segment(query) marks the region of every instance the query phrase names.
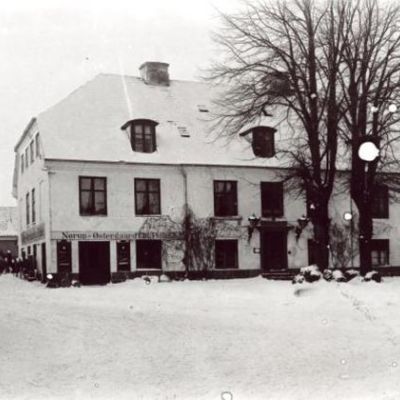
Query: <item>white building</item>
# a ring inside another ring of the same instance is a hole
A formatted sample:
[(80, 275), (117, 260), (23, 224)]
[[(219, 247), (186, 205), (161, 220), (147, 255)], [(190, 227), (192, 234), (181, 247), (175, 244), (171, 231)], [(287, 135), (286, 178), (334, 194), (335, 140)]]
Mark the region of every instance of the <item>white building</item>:
[[(77, 276), (84, 283), (103, 283), (119, 276), (166, 272), (183, 274), (185, 270), (185, 205), (189, 206), (195, 218), (212, 230), (212, 242), (204, 250), (211, 276), (252, 276), (262, 271), (296, 269), (310, 263), (309, 240), (312, 236), (310, 223), (298, 238), (294, 227), (306, 212), (306, 200), (291, 195), (282, 184), (282, 161), (275, 155), (274, 144), (284, 134), (274, 122), (238, 136), (229, 142), (217, 140), (209, 130), (209, 109), (213, 90), (206, 83), (169, 80), (168, 64), (149, 62), (141, 66), (141, 78), (108, 74), (101, 74), (46, 111), (31, 120), (15, 147), (16, 157), (14, 193), (18, 201), (20, 253), (33, 255), (43, 277), (47, 272)], [(388, 219), (378, 220), (378, 239), (374, 259), (379, 264), (400, 265), (400, 254), (395, 250), (398, 239), (397, 228), (388, 224)], [(349, 197), (339, 193), (331, 206), (334, 217), (341, 220), (344, 212), (349, 210)], [(252, 230), (248, 220), (253, 214), (261, 219), (259, 228)], [(399, 217), (397, 207), (390, 207), (390, 216)]]

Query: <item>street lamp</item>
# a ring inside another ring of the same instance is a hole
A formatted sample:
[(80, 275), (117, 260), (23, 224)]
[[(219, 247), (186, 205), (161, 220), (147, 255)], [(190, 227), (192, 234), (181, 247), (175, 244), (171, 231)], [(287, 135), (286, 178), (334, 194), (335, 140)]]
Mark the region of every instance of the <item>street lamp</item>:
[[(368, 171), (368, 164), (375, 161), (379, 156), (379, 146), (378, 138), (374, 137), (369, 137), (367, 136), (362, 138), (362, 140), (359, 144), (358, 150), (357, 154), (360, 159), (365, 162), (364, 171), (364, 190), (363, 194), (365, 203), (368, 200), (368, 191), (367, 187), (368, 177), (367, 175)], [(364, 232), (360, 232), (360, 242), (363, 242), (363, 252), (370, 252), (370, 248), (365, 237), (364, 236)], [(388, 107), (390, 112), (394, 112), (398, 109), (394, 104)], [(360, 258), (360, 267), (362, 270), (362, 261)]]
[[(378, 156), (379, 154), (379, 150), (375, 143), (371, 140), (365, 140), (365, 141), (361, 143), (358, 149), (358, 154), (359, 158), (367, 163), (370, 162), (374, 161)], [(366, 171), (367, 169), (367, 164), (366, 165)]]
[(260, 220), (259, 216), (258, 218), (254, 213), (248, 217), (248, 223), (249, 221), (248, 230), (248, 242), (250, 242), (254, 229), (256, 228)]

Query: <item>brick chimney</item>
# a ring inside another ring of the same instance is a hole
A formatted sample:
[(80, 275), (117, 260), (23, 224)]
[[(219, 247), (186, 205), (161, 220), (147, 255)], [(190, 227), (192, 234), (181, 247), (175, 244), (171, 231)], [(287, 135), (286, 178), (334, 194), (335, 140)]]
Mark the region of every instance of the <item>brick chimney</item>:
[(146, 84), (152, 85), (165, 86), (169, 86), (169, 71), (168, 73), (169, 64), (161, 62), (149, 62), (149, 61), (142, 64), (139, 69), (142, 78)]

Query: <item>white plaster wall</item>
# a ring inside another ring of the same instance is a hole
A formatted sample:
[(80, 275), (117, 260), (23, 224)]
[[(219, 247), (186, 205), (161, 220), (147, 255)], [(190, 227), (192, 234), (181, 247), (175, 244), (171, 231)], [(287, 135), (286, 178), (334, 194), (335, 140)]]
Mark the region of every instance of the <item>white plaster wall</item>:
[[(36, 124), (33, 124), (16, 150), (19, 156), (18, 158), (19, 162), (16, 166), (18, 170), (17, 185), (17, 199), (19, 219), (19, 233), (18, 238), (19, 252), (20, 256), (23, 249), (25, 252), (28, 245), (39, 244), (47, 240), (47, 264), (50, 265), (50, 258), (49, 233), (50, 229), (49, 225), (50, 217), (49, 219), (48, 185), (48, 174), (45, 168), (44, 154), (42, 146), (40, 144), (40, 156), (38, 159), (35, 145), (35, 156), (33, 164), (29, 161), (28, 168), (24, 168), (24, 172), (21, 174), (21, 163), (20, 156), (25, 153), (26, 149), (39, 131), (39, 137), (40, 133)], [(34, 240), (23, 245), (21, 241), (21, 232), (28, 230), (41, 223), (45, 224), (45, 236), (38, 240)], [(26, 225), (26, 195), (29, 191), (30, 197), (33, 187), (35, 190), (35, 201), (36, 221), (32, 224), (32, 210), (31, 208), (30, 224)], [(42, 268), (42, 259), (40, 246), (38, 246), (37, 259), (37, 264), (40, 272)]]
[[(54, 232), (67, 231), (105, 231), (138, 232), (146, 217), (135, 216), (134, 197), (134, 178), (155, 178), (161, 181), (161, 211), (163, 215), (169, 215), (173, 221), (181, 222), (185, 200), (184, 173), (186, 173), (188, 201), (196, 217), (203, 218), (214, 216), (213, 180), (236, 180), (238, 189), (238, 213), (241, 218), (235, 220), (232, 224), (238, 224), (241, 236), (238, 252), (240, 269), (260, 269), (259, 236), (256, 230), (250, 242), (247, 239), (247, 217), (254, 213), (260, 217), (261, 210), (260, 181), (281, 180), (277, 173), (271, 170), (256, 168), (238, 168), (195, 166), (178, 167), (174, 166), (128, 165), (124, 164), (51, 162), (50, 165), (51, 228)], [(107, 216), (79, 216), (79, 176), (92, 176), (107, 177)], [(288, 233), (288, 267), (299, 267), (307, 264), (307, 237), (306, 232), (297, 243), (293, 232)], [(304, 199), (292, 197), (288, 192), (284, 195), (285, 217), (279, 220), (285, 220), (290, 224), (296, 224), (299, 217), (306, 212)], [(112, 256), (111, 269), (116, 271), (114, 249), (116, 243), (111, 242)], [(132, 271), (135, 269), (135, 245), (131, 244)], [(173, 269), (183, 269), (183, 265), (178, 268), (179, 262), (175, 260)], [(171, 264), (162, 266), (171, 269)], [(56, 260), (53, 253), (52, 262)]]

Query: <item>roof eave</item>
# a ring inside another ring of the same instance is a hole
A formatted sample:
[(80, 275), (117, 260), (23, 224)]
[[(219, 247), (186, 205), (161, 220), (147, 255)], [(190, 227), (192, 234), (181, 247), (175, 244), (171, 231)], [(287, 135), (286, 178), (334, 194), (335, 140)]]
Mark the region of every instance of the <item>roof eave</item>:
[(36, 117), (33, 117), (28, 124), (24, 130), (20, 138), (16, 144), (14, 148), (14, 152), (17, 152), (17, 150), (19, 146), (22, 142), (31, 128), (36, 122), (37, 121)]

